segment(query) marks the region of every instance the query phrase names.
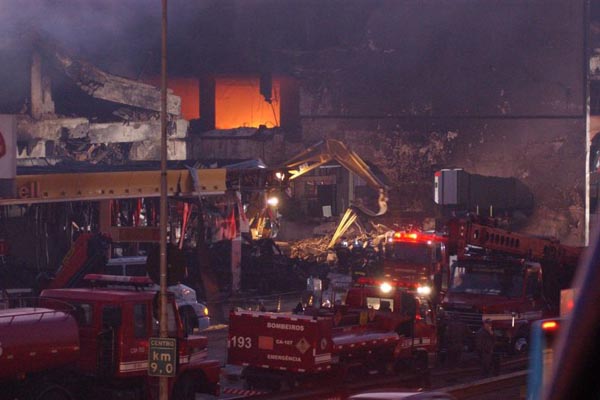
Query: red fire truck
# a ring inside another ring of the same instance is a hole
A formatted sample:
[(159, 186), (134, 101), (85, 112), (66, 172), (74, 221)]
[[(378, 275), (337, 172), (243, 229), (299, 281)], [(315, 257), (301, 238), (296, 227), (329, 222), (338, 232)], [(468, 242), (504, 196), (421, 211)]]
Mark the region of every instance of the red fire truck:
[[(72, 289), (48, 289), (43, 291), (39, 299), (40, 305), (35, 307), (0, 310), (0, 397), (14, 399), (64, 400), (81, 399), (155, 399), (158, 394), (158, 377), (150, 376), (149, 363), (149, 339), (158, 336), (158, 324), (155, 318), (155, 293), (140, 288), (151, 283), (146, 277), (122, 278), (126, 285), (137, 285), (137, 289), (92, 287)], [(174, 299), (170, 297), (168, 306), (169, 338), (176, 338), (177, 359), (173, 360), (176, 376), (169, 379), (170, 398), (194, 400), (196, 391), (219, 395), (220, 362), (207, 359), (207, 337), (185, 333)], [(104, 280), (103, 276), (93, 275), (86, 278), (96, 281)]]
[(511, 232), (493, 225), (493, 221), (463, 220), (454, 220), (449, 222), (449, 249), (455, 256), (451, 266), (449, 286), (442, 303), (440, 315), (443, 328), (450, 321), (461, 323), (468, 327), (464, 345), (471, 347), (474, 332), (480, 328), (483, 320), (490, 319), (501, 348), (511, 353), (524, 351), (528, 346), (530, 326), (533, 321), (558, 315), (560, 300), (560, 290), (569, 287), (583, 248), (563, 245), (556, 240)]
[(384, 248), (383, 275), (385, 279), (417, 285), (417, 290), (424, 295), (430, 295), (436, 303), (447, 287), (448, 272), (447, 237), (441, 234), (433, 232), (425, 232), (415, 229), (408, 229), (401, 231), (397, 231), (387, 235)]
[(288, 385), (292, 387), (309, 382), (313, 384), (322, 378), (342, 380), (350, 370), (362, 369), (367, 374), (375, 372), (411, 371), (426, 375), (435, 360), (437, 349), (437, 337), (434, 310), (429, 300), (417, 294), (415, 288), (384, 282), (378, 285), (374, 280), (362, 279), (347, 292), (345, 304), (326, 308), (307, 308), (299, 314), (290, 314), (249, 311), (233, 311), (230, 316), (228, 351), (228, 364), (244, 366), (243, 376), (249, 387), (275, 390)]

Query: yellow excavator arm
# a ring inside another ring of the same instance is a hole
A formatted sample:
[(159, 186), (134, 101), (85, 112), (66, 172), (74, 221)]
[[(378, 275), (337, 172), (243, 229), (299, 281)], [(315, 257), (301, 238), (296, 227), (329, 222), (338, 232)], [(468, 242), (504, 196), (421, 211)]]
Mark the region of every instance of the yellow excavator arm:
[(354, 204), (347, 210), (338, 227), (330, 243), (331, 248), (340, 236), (355, 222), (357, 217), (356, 210), (360, 210), (364, 214), (370, 217), (380, 216), (387, 212), (387, 195), (388, 187), (372, 170), (358, 154), (351, 150), (343, 143), (337, 140), (328, 139), (319, 142), (303, 151), (292, 158), (285, 163), (285, 167), (289, 180), (293, 180), (331, 161), (335, 161), (348, 170), (361, 178), (371, 187), (379, 191), (379, 195), (378, 202), (379, 210), (375, 211), (371, 210), (360, 204)]
[(378, 189), (387, 189), (387, 186), (355, 152), (347, 148), (346, 145), (339, 141), (330, 139), (319, 142), (303, 151), (286, 162), (285, 165), (292, 180), (331, 161), (335, 161), (350, 171), (359, 176), (366, 181), (369, 186)]

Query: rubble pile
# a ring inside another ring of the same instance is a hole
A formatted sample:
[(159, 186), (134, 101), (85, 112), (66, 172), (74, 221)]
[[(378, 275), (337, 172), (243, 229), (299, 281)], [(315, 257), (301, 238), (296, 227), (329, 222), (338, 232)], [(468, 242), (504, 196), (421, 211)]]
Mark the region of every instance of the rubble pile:
[(332, 235), (324, 235), (326, 236), (305, 239), (290, 243), (290, 254), (291, 258), (296, 258), (313, 262), (327, 262), (327, 258), (329, 253), (328, 248)]
[(313, 262), (321, 262), (330, 264), (332, 266), (338, 262), (336, 255), (338, 247), (346, 247), (351, 248), (359, 246), (377, 248), (384, 242), (386, 233), (392, 231), (389, 227), (381, 224), (371, 224), (371, 230), (367, 232), (365, 229), (357, 229), (352, 227), (346, 231), (344, 235), (333, 248), (329, 248), (335, 229), (328, 229), (324, 225), (316, 228), (313, 232), (318, 236), (289, 243), (290, 251), (290, 257)]
[(92, 164), (105, 164), (109, 165), (118, 164), (124, 164), (128, 159), (129, 151), (131, 147), (131, 143), (110, 143), (106, 144), (90, 143), (89, 140), (79, 139), (69, 139), (64, 142), (57, 143), (55, 150), (55, 156), (59, 157), (64, 160), (81, 161), (88, 161)]

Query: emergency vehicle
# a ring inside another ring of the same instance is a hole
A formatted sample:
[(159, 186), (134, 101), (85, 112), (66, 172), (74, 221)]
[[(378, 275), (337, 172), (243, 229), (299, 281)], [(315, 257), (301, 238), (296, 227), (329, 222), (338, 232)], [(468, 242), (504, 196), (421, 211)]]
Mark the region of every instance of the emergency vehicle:
[(511, 353), (523, 352), (527, 349), (531, 325), (533, 321), (557, 316), (559, 312), (560, 290), (569, 287), (583, 248), (563, 245), (556, 240), (511, 232), (493, 225), (489, 221), (467, 220), (454, 220), (449, 223), (449, 246), (456, 255), (451, 262), (451, 269), (448, 289), (441, 304), (440, 316), (443, 327), (449, 320), (465, 324), (469, 333), (465, 338), (465, 345), (472, 349), (473, 335), (481, 326), (483, 320), (490, 319), (499, 345), (499, 349)]
[[(531, 344), (529, 352), (529, 362), (527, 382), (527, 400), (536, 400), (544, 398), (543, 393), (546, 390), (546, 396), (551, 389), (552, 375), (556, 367), (561, 350), (567, 350), (564, 348), (559, 350), (558, 341), (559, 336), (566, 327), (567, 321), (570, 318), (575, 306), (575, 302), (579, 291), (573, 288), (561, 290), (560, 316), (558, 317), (537, 321), (532, 324), (531, 335)], [(579, 343), (574, 346), (568, 345), (568, 349), (580, 347)], [(595, 268), (595, 263), (593, 263), (593, 268)]]
[(565, 322), (562, 318), (553, 318), (551, 319), (546, 319), (534, 322), (532, 326), (531, 341), (531, 347), (529, 353), (529, 364), (527, 384), (527, 400), (533, 400), (541, 399), (543, 390), (548, 387), (551, 374), (554, 363), (554, 346), (560, 330), (561, 325)]
[(392, 280), (417, 285), (418, 292), (424, 295), (431, 295), (434, 300), (438, 300), (447, 287), (448, 271), (448, 257), (446, 249), (447, 237), (441, 234), (433, 232), (426, 232), (411, 228), (406, 230), (390, 232), (386, 237), (384, 249), (383, 268), (383, 277), (388, 280)]
[[(138, 290), (116, 287), (99, 287), (47, 289), (41, 293), (38, 307), (0, 309), (0, 398), (45, 400), (96, 399), (152, 399), (158, 396), (158, 377), (149, 375), (149, 339), (158, 336), (157, 307), (156, 292), (142, 289), (152, 283), (147, 277), (120, 277), (119, 281), (126, 286), (136, 286)], [(169, 379), (170, 398), (194, 400), (196, 391), (219, 395), (220, 362), (207, 358), (207, 337), (185, 333), (173, 295), (168, 301), (168, 336), (176, 339), (175, 377)], [(109, 285), (114, 285), (114, 277), (108, 278), (101, 275), (87, 275), (86, 281), (98, 283), (110, 279)]]
[(410, 372), (426, 376), (434, 363), (437, 351), (437, 337), (435, 311), (428, 298), (418, 295), (414, 287), (391, 282), (360, 279), (357, 285), (349, 289), (344, 303), (328, 307), (308, 307), (300, 313), (291, 314), (238, 310), (231, 311), (228, 347), (228, 363), (244, 367), (242, 375), (250, 388), (280, 389), (284, 387), (294, 387), (308, 383), (325, 382), (329, 379), (340, 382), (352, 371), (362, 371), (367, 375), (374, 373)]

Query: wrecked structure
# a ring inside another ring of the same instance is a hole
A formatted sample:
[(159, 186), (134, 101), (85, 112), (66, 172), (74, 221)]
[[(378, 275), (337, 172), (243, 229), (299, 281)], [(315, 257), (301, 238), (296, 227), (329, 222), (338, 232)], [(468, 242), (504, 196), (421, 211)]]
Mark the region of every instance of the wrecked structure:
[[(522, 228), (527, 233), (553, 235), (565, 243), (582, 244), (587, 231), (585, 93), (586, 89), (584, 5), (562, 0), (550, 4), (539, 0), (525, 6), (516, 3), (496, 4), (492, 13), (486, 4), (457, 3), (387, 2), (334, 1), (316, 8), (311, 2), (233, 1), (224, 6), (208, 0), (199, 8), (173, 0), (173, 39), (176, 44), (170, 49), (168, 110), (170, 117), (168, 151), (170, 160), (204, 160), (208, 166), (220, 160), (260, 159), (267, 166), (278, 166), (316, 141), (337, 139), (377, 166), (390, 180), (388, 213), (375, 221), (390, 226), (407, 222), (418, 225), (441, 214), (433, 199), (433, 173), (442, 168), (462, 168), (472, 174), (517, 178), (531, 190), (536, 205)], [(154, 46), (144, 34), (126, 29), (118, 45), (84, 40), (93, 33), (93, 22), (79, 40), (61, 32), (33, 37), (28, 35), (2, 42), (0, 50), (10, 61), (0, 76), (7, 86), (0, 113), (17, 114), (17, 165), (51, 166), (62, 160), (84, 161), (101, 166), (159, 159), (160, 125), (158, 114), (157, 66), (139, 53)], [(286, 218), (280, 227), (280, 239), (291, 240), (313, 236), (313, 227), (341, 217), (348, 206), (370, 191), (365, 182), (336, 165), (326, 164), (295, 180), (288, 203), (278, 206)], [(110, 1), (106, 1), (105, 16), (123, 11)], [(143, 20), (152, 15), (140, 14), (144, 33), (154, 29)], [(14, 242), (10, 247), (26, 254), (26, 245)], [(420, 23), (418, 15), (426, 15), (428, 23)], [(275, 21), (256, 26), (256, 21)]]
[[(160, 136), (160, 90), (149, 84), (116, 76), (101, 70), (88, 62), (73, 57), (57, 44), (49, 43), (46, 39), (34, 38), (32, 42), (30, 94), (25, 101), (17, 122), (17, 135), (19, 146), (19, 159), (33, 162), (41, 158), (50, 162), (67, 160), (117, 164), (130, 160), (147, 160), (158, 159), (159, 149), (157, 143)], [(170, 116), (168, 135), (168, 155), (170, 160), (187, 159), (186, 140), (189, 122), (181, 117), (181, 98), (170, 92), (167, 96), (167, 111)], [(54, 93), (57, 79), (65, 92)]]

